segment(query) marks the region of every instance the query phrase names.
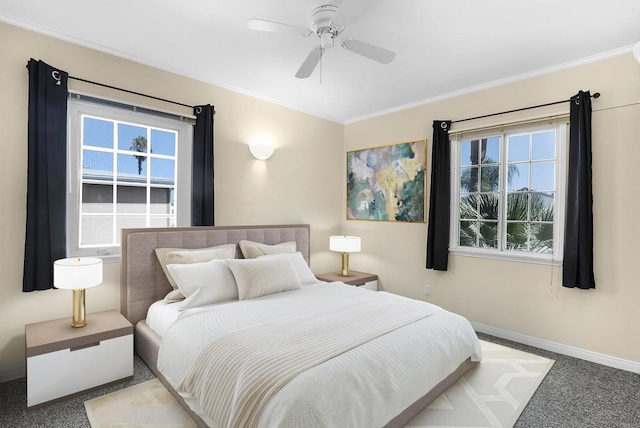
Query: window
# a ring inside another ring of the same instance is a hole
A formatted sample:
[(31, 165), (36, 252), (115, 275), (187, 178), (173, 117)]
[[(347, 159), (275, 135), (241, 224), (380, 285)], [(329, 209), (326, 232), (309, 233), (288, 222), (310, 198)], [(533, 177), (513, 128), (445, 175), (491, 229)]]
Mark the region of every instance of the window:
[(67, 226), (68, 256), (105, 256), (118, 255), (122, 228), (159, 227), (170, 227), (190, 224), (190, 200), (191, 126), (184, 121), (101, 105), (85, 101), (69, 100), (69, 151), (68, 170), (69, 194), (67, 200)]
[(556, 263), (561, 260), (563, 231), (564, 204), (566, 133), (567, 123), (560, 125), (512, 129), (508, 132), (476, 134), (469, 137), (455, 138), (452, 142), (452, 213), (450, 250), (455, 254), (546, 263)]

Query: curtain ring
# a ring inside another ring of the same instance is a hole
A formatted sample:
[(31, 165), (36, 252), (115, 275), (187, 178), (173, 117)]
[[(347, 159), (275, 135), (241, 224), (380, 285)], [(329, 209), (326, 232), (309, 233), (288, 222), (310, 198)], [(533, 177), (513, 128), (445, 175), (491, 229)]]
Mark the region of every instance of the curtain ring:
[(446, 122), (441, 122), (441, 128), (444, 130), (446, 130), (448, 125), (447, 124)]
[(577, 95), (574, 100), (575, 104), (578, 105), (579, 105), (579, 98)]
[(202, 107), (199, 106), (195, 108), (196, 115), (197, 114), (203, 113), (202, 112)]
[(61, 85), (61, 79), (60, 72), (56, 70), (55, 70), (51, 72), (52, 76), (56, 81), (56, 85)]

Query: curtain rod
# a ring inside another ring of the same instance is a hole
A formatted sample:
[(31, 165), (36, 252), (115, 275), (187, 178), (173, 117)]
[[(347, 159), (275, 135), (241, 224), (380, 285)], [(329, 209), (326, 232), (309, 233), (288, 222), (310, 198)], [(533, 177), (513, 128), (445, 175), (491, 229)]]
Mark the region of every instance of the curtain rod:
[[(564, 100), (558, 101), (537, 105), (516, 109), (494, 113), (479, 116), (457, 120), (451, 121), (452, 124), (457, 123), (473, 120), (495, 116), (500, 115), (522, 111), (538, 108), (559, 104), (571, 101), (571, 99), (567, 99), (569, 100)], [(596, 99), (600, 97), (601, 93), (597, 92), (590, 96)]]
[(80, 78), (69, 75), (68, 78), (71, 79), (87, 83), (120, 91), (132, 94), (149, 98), (169, 103), (186, 107), (194, 109), (196, 107), (178, 102), (149, 95), (142, 93), (129, 90), (113, 86), (108, 85), (101, 83)]

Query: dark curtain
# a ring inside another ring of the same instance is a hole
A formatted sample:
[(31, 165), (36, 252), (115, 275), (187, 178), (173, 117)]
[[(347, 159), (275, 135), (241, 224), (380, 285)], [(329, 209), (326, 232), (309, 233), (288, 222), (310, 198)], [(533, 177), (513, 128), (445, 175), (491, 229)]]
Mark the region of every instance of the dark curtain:
[(32, 59), (27, 64), (29, 78), (28, 123), (27, 207), (23, 285), (23, 292), (53, 288), (53, 261), (66, 257), (66, 215), (67, 103), (67, 73), (54, 68), (43, 62)]
[(570, 137), (566, 219), (565, 220), (565, 234), (563, 268), (563, 287), (587, 289), (595, 288), (595, 283), (593, 261), (593, 221), (592, 168), (591, 97), (589, 92), (580, 91), (577, 95), (570, 99)]
[(448, 254), (450, 219), (450, 144), (448, 132), (452, 121), (433, 121), (433, 128), (431, 184), (428, 227), (426, 268), (446, 271), (448, 264)]
[(194, 107), (194, 113), (196, 117), (196, 122), (194, 131), (194, 135), (192, 159), (192, 226), (214, 226), (214, 155), (214, 107), (210, 105), (204, 105)]

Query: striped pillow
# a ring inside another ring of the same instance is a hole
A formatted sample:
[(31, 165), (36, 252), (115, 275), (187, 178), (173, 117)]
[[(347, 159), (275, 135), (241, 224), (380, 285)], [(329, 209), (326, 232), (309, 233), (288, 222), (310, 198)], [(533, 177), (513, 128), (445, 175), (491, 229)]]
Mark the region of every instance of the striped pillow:
[(226, 261), (236, 281), (238, 290), (239, 300), (245, 300), (259, 297), (267, 295), (301, 288), (300, 280), (293, 264), (289, 258), (281, 257), (268, 257), (259, 259), (243, 260), (239, 259)]
[[(167, 268), (168, 264), (190, 264), (207, 262), (216, 259), (231, 259), (235, 258), (236, 250), (235, 244), (226, 244), (221, 246), (193, 249), (167, 248), (155, 248), (156, 255), (167, 278), (172, 287), (176, 290), (178, 287), (173, 277)], [(177, 301), (179, 297), (172, 295), (172, 301)], [(172, 291), (167, 297), (173, 293)]]
[(267, 255), (272, 255), (288, 253), (295, 253), (297, 250), (295, 241), (281, 243), (279, 244), (271, 245), (245, 240), (241, 240), (239, 244), (242, 254), (245, 259), (252, 259)]

